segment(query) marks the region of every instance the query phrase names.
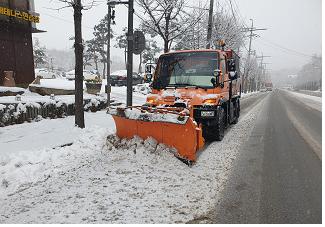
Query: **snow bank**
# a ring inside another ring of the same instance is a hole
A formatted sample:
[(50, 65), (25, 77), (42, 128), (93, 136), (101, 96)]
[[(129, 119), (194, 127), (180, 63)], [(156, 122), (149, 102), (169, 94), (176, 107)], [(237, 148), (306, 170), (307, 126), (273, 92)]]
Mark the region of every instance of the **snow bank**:
[(26, 90), (26, 89), (18, 87), (10, 87), (0, 86), (0, 92), (25, 92)]
[(57, 89), (70, 90), (74, 90), (75, 88), (75, 83), (74, 81), (70, 81), (65, 79), (61, 79), (57, 78), (59, 79), (42, 79), (40, 80), (40, 84), (31, 84), (31, 86), (37, 87), (52, 88)]
[[(10, 96), (0, 97), (0, 103), (21, 103), (19, 102), (26, 103), (34, 103), (41, 102), (39, 103), (51, 102), (50, 96), (39, 96), (31, 95), (27, 94), (29, 95), (22, 95), (21, 97), (21, 101), (16, 101), (16, 100), (15, 96)], [(59, 95), (54, 97), (56, 102), (57, 101), (60, 102), (60, 101), (66, 104), (73, 104), (75, 99), (75, 96), (73, 95)], [(105, 97), (101, 96), (92, 95), (85, 93), (84, 94), (84, 99), (96, 99), (100, 101), (104, 101)]]
[(284, 91), (292, 97), (293, 97), (299, 101), (302, 102), (308, 106), (316, 110), (321, 111), (322, 111), (322, 97), (312, 96), (314, 95), (309, 95), (292, 91), (284, 90), (282, 91)]
[(0, 105), (0, 111), (2, 111), (7, 107), (5, 105), (1, 104)]
[(141, 94), (146, 95), (150, 94), (152, 90), (149, 86), (149, 83), (146, 83), (142, 84), (138, 84), (133, 87), (133, 91)]
[(241, 98), (247, 98), (253, 95), (255, 95), (259, 93), (259, 91), (254, 91), (256, 92), (251, 92), (243, 93), (241, 94)]

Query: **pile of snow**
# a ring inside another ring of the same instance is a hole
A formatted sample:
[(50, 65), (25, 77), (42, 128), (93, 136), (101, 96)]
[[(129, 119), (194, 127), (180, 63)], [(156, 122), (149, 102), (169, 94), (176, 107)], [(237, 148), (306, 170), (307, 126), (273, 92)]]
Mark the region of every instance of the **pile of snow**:
[(162, 223), (184, 223), (194, 220), (205, 220), (209, 213), (214, 210), (219, 194), (225, 183), (233, 162), (237, 155), (241, 144), (248, 138), (258, 112), (258, 107), (255, 107), (226, 133), (223, 141), (210, 144), (200, 155), (196, 164), (191, 168), (174, 157), (172, 149), (151, 139), (143, 140), (137, 137), (130, 140), (121, 140), (114, 136), (114, 131), (110, 128), (93, 127), (83, 130), (81, 136), (76, 139), (71, 146), (60, 147), (55, 149), (42, 149), (31, 152), (27, 151), (0, 158), (0, 179), (2, 183), (0, 190), (0, 214), (0, 223), (20, 222), (27, 223)]
[(120, 70), (116, 71), (115, 70), (112, 74), (111, 72), (111, 76), (114, 76), (127, 77), (127, 70)]
[(255, 91), (253, 92), (242, 93), (241, 95), (241, 98), (247, 98), (251, 96), (255, 95), (259, 93), (259, 91)]
[(74, 81), (70, 81), (65, 79), (61, 79), (59, 78), (57, 79), (42, 79), (40, 80), (40, 84), (31, 84), (30, 86), (38, 87), (49, 88), (55, 89), (70, 90), (74, 90), (75, 88), (75, 83)]
[[(50, 96), (46, 96), (34, 95), (33, 95), (28, 94), (20, 96), (22, 101), (17, 101), (15, 96), (8, 96), (0, 97), (0, 103), (26, 103), (46, 103), (55, 101), (67, 104), (73, 104), (75, 101), (75, 96), (73, 95), (60, 95), (51, 97), (55, 99), (53, 101)], [(84, 99), (96, 99), (99, 101), (105, 101), (107, 97), (93, 95), (85, 93), (84, 94)]]
[(141, 94), (146, 95), (150, 94), (152, 90), (149, 86), (151, 84), (147, 83), (143, 83), (145, 84), (138, 84), (133, 87), (133, 91)]
[(0, 105), (0, 111), (2, 111), (7, 107), (5, 105), (1, 104)]
[(19, 92), (25, 92), (26, 90), (26, 89), (18, 87), (10, 87), (0, 86), (0, 93), (3, 92), (3, 93), (6, 92), (16, 92), (14, 93)]
[[(125, 112), (125, 117), (132, 120), (139, 120), (149, 122), (163, 122), (180, 124), (185, 125), (189, 117), (187, 116), (180, 117), (180, 115), (179, 114), (167, 113), (156, 113), (144, 112), (144, 113), (140, 110), (135, 108), (131, 109), (125, 109), (124, 114)], [(109, 109), (109, 113), (113, 115), (117, 115), (118, 110), (114, 109)]]

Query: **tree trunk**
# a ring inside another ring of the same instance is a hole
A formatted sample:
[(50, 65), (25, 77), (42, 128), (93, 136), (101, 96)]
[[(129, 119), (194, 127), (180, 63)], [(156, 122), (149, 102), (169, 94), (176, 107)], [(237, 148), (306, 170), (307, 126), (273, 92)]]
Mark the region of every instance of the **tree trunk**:
[(75, 39), (75, 45), (74, 43), (75, 51), (75, 125), (81, 128), (85, 127), (84, 117), (83, 100), (83, 55), (82, 32), (82, 7), (81, 0), (76, 0), (74, 7), (73, 5), (74, 11), (74, 17)]
[(98, 61), (96, 56), (94, 59), (95, 64), (95, 68), (98, 73)]
[(103, 70), (103, 79), (105, 79), (106, 71), (106, 63), (103, 63), (103, 67), (104, 65)]
[(164, 53), (170, 52), (169, 51), (169, 29), (170, 17), (170, 13), (166, 15), (165, 18), (165, 31), (164, 46)]
[(169, 44), (168, 40), (164, 40), (164, 53), (170, 52), (169, 51)]

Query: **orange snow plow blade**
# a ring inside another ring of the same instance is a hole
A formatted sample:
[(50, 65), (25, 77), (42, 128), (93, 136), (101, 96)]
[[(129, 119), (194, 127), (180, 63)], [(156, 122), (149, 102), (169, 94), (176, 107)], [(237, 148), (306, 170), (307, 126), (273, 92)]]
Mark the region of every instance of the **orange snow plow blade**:
[[(202, 132), (201, 128), (196, 125), (190, 117), (186, 117), (180, 122), (152, 121), (137, 119), (131, 119), (125, 116), (116, 115), (112, 114), (114, 120), (116, 125), (116, 133), (119, 138), (124, 138), (131, 139), (136, 135), (145, 140), (150, 137), (154, 138), (160, 143), (176, 148), (178, 153), (176, 156), (184, 160), (190, 161), (192, 162), (196, 160), (196, 153), (204, 144), (204, 140), (202, 136)], [(153, 113), (156, 115), (163, 114), (161, 113)]]

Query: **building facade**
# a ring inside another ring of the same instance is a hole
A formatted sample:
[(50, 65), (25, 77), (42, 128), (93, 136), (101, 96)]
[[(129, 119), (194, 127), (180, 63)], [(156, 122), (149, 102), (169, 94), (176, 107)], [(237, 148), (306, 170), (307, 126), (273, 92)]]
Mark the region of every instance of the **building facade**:
[(35, 77), (34, 72), (33, 45), (32, 40), (32, 33), (42, 32), (36, 29), (36, 24), (40, 22), (40, 16), (34, 12), (34, 0), (0, 0), (0, 87), (3, 83), (4, 77), (4, 71), (13, 71), (15, 81), (18, 86), (26, 86), (33, 81)]

